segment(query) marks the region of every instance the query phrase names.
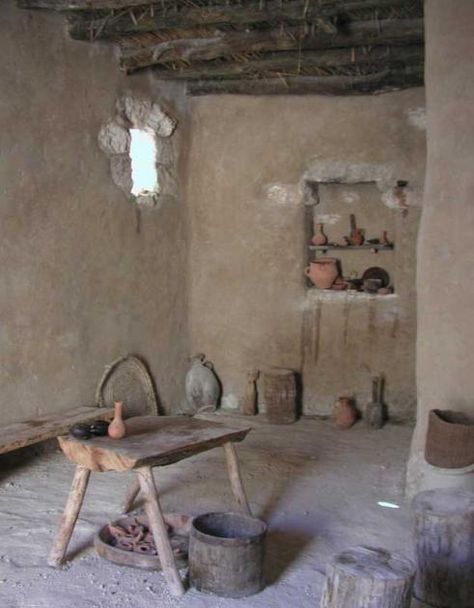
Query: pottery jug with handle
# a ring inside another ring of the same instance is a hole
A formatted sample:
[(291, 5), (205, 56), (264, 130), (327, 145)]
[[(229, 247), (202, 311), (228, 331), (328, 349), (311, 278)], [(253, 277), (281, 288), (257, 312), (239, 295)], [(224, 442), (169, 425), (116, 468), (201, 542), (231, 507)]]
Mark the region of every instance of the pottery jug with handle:
[(353, 404), (352, 400), (348, 397), (340, 397), (337, 402), (334, 408), (333, 413), (333, 417), (336, 427), (342, 429), (348, 429), (352, 427), (355, 423), (357, 419), (357, 412)]
[(220, 386), (217, 378), (213, 370), (213, 366), (210, 361), (206, 361), (205, 355), (201, 353), (191, 358), (191, 365), (186, 375), (185, 382), (185, 394), (188, 405), (196, 412), (203, 409), (211, 410), (216, 409), (220, 395)]
[(323, 257), (311, 262), (309, 266), (305, 269), (305, 274), (318, 289), (330, 289), (334, 283), (339, 274), (337, 264), (337, 259)]
[(108, 436), (114, 439), (119, 439), (123, 438), (126, 434), (126, 428), (125, 424), (123, 420), (123, 402), (119, 401), (114, 401), (114, 417), (112, 421), (109, 425), (107, 430)]

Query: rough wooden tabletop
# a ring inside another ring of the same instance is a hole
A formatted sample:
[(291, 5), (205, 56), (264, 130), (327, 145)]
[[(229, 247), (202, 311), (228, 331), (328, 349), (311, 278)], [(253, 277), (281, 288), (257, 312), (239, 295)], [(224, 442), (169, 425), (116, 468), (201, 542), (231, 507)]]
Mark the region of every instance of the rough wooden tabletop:
[(110, 420), (114, 417), (114, 412), (113, 408), (99, 408), (95, 406), (93, 407), (79, 407), (72, 409), (42, 416), (8, 425), (0, 429), (0, 454), (4, 453), (56, 437), (67, 432), (72, 425), (79, 423), (90, 423), (97, 419)]
[(93, 471), (120, 471), (133, 469), (142, 466), (160, 466), (173, 463), (198, 453), (232, 442), (242, 441), (250, 430), (250, 427), (241, 429), (218, 423), (186, 417), (149, 416), (131, 418), (126, 421), (127, 435), (123, 439), (115, 440), (108, 437), (96, 437), (89, 440), (80, 440), (67, 436), (60, 436), (58, 440), (63, 451), (70, 460)]

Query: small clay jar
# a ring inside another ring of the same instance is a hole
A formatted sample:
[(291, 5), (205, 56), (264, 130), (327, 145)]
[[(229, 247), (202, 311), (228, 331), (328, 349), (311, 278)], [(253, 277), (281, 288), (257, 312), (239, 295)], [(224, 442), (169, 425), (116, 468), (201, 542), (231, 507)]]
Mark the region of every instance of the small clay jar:
[(314, 237), (313, 235), (311, 243), (316, 246), (323, 246), (327, 244), (328, 242), (328, 238), (325, 234), (323, 230), (323, 223), (319, 223), (315, 225), (317, 226), (317, 230), (315, 230)]
[(335, 281), (339, 274), (337, 266), (337, 259), (323, 257), (311, 262), (309, 266), (305, 270), (306, 275), (317, 288), (322, 289), (330, 289)]
[(108, 427), (108, 436), (114, 439), (119, 439), (123, 438), (126, 434), (126, 428), (125, 424), (123, 420), (123, 402), (119, 401), (114, 401), (114, 417), (112, 421)]
[(357, 419), (357, 412), (353, 404), (351, 399), (348, 397), (340, 397), (337, 402), (334, 408), (333, 413), (333, 417), (336, 427), (340, 429), (348, 429), (352, 427), (355, 423)]

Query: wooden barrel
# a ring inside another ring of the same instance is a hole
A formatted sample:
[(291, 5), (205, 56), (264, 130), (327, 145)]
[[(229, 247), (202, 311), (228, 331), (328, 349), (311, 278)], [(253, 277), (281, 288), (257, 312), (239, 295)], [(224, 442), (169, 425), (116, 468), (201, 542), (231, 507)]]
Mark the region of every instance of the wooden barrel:
[(410, 608), (415, 568), (414, 564), (408, 559), (394, 555), (383, 549), (358, 546), (346, 550), (335, 556), (327, 566), (327, 576), (319, 608)]
[(267, 418), (269, 422), (276, 424), (290, 424), (296, 421), (297, 414), (296, 409), (296, 382), (295, 373), (291, 370), (279, 368), (271, 368), (263, 371), (264, 397)]
[(414, 594), (416, 598), (436, 608), (468, 608), (474, 605), (474, 543), (473, 539), (474, 523), (474, 493), (461, 489), (447, 488), (420, 492), (414, 499), (413, 506), (415, 517), (415, 548), (417, 563), (417, 571)]
[(208, 513), (195, 518), (192, 523), (189, 548), (189, 570), (190, 584), (199, 591), (229, 598), (240, 598), (255, 594), (264, 589), (263, 567), (264, 543), (267, 527), (263, 521), (245, 515), (234, 513)]

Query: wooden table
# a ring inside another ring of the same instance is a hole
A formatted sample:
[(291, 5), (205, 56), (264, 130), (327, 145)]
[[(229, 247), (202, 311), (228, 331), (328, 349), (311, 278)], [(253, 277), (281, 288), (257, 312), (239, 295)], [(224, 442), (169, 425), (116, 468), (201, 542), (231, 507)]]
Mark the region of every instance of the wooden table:
[(82, 505), (91, 471), (103, 472), (136, 470), (137, 477), (127, 494), (123, 510), (128, 513), (140, 489), (145, 499), (145, 509), (154, 538), (164, 575), (173, 594), (181, 596), (184, 590), (174, 558), (163, 517), (151, 467), (168, 465), (197, 454), (220, 446), (224, 447), (231, 488), (239, 509), (245, 513), (251, 514), (240, 474), (238, 462), (233, 443), (244, 440), (250, 428), (237, 429), (218, 423), (184, 417), (141, 416), (126, 420), (127, 436), (119, 441), (105, 437), (96, 437), (89, 440), (80, 440), (67, 436), (58, 437), (61, 448), (67, 457), (77, 465), (68, 499), (49, 558), (49, 565), (57, 566), (62, 563)]

